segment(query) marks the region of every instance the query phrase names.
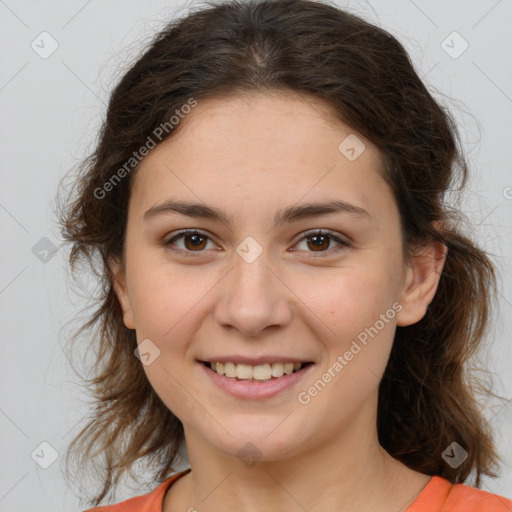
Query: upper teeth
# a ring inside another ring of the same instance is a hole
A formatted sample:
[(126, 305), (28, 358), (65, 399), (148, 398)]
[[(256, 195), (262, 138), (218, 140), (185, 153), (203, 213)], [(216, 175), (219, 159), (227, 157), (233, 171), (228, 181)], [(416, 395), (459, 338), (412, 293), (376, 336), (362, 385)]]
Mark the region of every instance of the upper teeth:
[(245, 364), (237, 364), (230, 362), (211, 362), (211, 369), (222, 375), (232, 378), (246, 379), (267, 380), (271, 379), (273, 377), (281, 377), (285, 374), (290, 374), (301, 368), (302, 363), (298, 362), (292, 363), (268, 363), (254, 366)]

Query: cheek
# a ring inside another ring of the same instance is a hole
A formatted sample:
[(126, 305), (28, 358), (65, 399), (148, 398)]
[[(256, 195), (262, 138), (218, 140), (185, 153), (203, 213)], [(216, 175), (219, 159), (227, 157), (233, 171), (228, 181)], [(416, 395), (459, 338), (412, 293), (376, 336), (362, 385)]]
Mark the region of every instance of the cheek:
[[(213, 285), (198, 277), (170, 272), (169, 266), (154, 265), (139, 273), (133, 283), (133, 305), (136, 316), (136, 331), (139, 344), (147, 339), (154, 343), (151, 347), (155, 354), (153, 362), (144, 366), (144, 371), (153, 389), (169, 409), (182, 421), (190, 421), (201, 412), (197, 402), (191, 396), (192, 386), (190, 380), (192, 365), (188, 360), (188, 351), (202, 313), (202, 301)], [(192, 287), (191, 282), (196, 283)]]
[(372, 325), (392, 306), (396, 292), (396, 287), (389, 277), (390, 273), (368, 262), (368, 264), (353, 265), (322, 273), (318, 272), (310, 278), (302, 276), (296, 280), (294, 288), (304, 307), (313, 312), (318, 324), (323, 326), (323, 337), (327, 333), (329, 338), (336, 340), (346, 340), (355, 336), (366, 328)]
[(179, 341), (180, 337), (176, 334), (185, 328), (190, 331), (195, 329), (195, 320), (197, 313), (201, 308), (201, 301), (205, 299), (214, 286), (216, 276), (198, 270), (194, 272), (178, 272), (167, 264), (157, 264), (153, 262), (138, 267), (133, 275), (132, 286), (133, 306), (137, 333), (149, 338), (153, 337), (163, 343), (170, 339)]
[(302, 290), (304, 301), (316, 314), (317, 319), (315, 323), (318, 329), (315, 335), (323, 344), (325, 351), (318, 373), (300, 389), (303, 394), (299, 398), (299, 404), (312, 403), (322, 420), (331, 425), (335, 430), (366, 404), (371, 396), (375, 397), (388, 360), (394, 337), (397, 307), (394, 297), (395, 288), (387, 276), (381, 272), (370, 272), (368, 267), (359, 270), (355, 267), (325, 279), (322, 293), (307, 293), (306, 287)]

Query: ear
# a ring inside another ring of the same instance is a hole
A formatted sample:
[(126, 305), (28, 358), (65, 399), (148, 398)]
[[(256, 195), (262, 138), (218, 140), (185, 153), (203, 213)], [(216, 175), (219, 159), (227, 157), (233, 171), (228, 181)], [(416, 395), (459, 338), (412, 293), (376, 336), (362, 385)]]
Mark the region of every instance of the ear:
[(113, 260), (109, 265), (114, 276), (114, 289), (120, 303), (123, 313), (123, 320), (126, 327), (130, 329), (135, 329), (135, 326), (131, 302), (129, 297), (128, 288), (126, 284), (126, 279), (124, 266), (117, 260)]
[(397, 314), (397, 326), (406, 326), (411, 325), (421, 320), (426, 313), (428, 306), (434, 298), (445, 262), (448, 248), (441, 242), (434, 240), (429, 245), (414, 256), (406, 269), (401, 296), (399, 302), (402, 306), (402, 310)]

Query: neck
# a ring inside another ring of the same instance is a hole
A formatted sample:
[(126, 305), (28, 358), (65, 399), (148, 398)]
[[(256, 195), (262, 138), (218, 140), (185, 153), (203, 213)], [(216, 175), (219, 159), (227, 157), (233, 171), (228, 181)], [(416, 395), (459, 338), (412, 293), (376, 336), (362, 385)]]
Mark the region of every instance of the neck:
[[(179, 503), (183, 510), (207, 510), (211, 512), (229, 512), (243, 510), (248, 512), (293, 510), (314, 512), (318, 511), (371, 510), (375, 512), (390, 510), (404, 511), (426, 484), (429, 478), (408, 468), (394, 459), (379, 445), (376, 429), (366, 425), (376, 425), (376, 421), (368, 422), (368, 415), (361, 411), (359, 417), (350, 422), (350, 429), (320, 441), (308, 450), (298, 452), (294, 455), (276, 460), (265, 460), (264, 456), (253, 465), (246, 464), (240, 458), (222, 453), (195, 432), (189, 430), (185, 432), (190, 464), (192, 472), (176, 482), (174, 491), (175, 505)], [(173, 509), (164, 502), (164, 512)]]

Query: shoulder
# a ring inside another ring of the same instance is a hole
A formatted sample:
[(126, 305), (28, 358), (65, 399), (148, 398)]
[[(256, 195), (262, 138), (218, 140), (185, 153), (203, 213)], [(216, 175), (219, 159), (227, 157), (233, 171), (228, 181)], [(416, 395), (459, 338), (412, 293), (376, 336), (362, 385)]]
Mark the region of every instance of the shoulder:
[(116, 504), (90, 508), (82, 512), (161, 512), (164, 498), (167, 491), (175, 481), (191, 471), (191, 467), (190, 468), (171, 476), (159, 485), (149, 493), (131, 498)]
[(512, 502), (510, 499), (479, 489), (462, 484), (452, 484), (447, 480), (437, 476), (433, 476), (427, 485), (406, 512), (512, 512)]

